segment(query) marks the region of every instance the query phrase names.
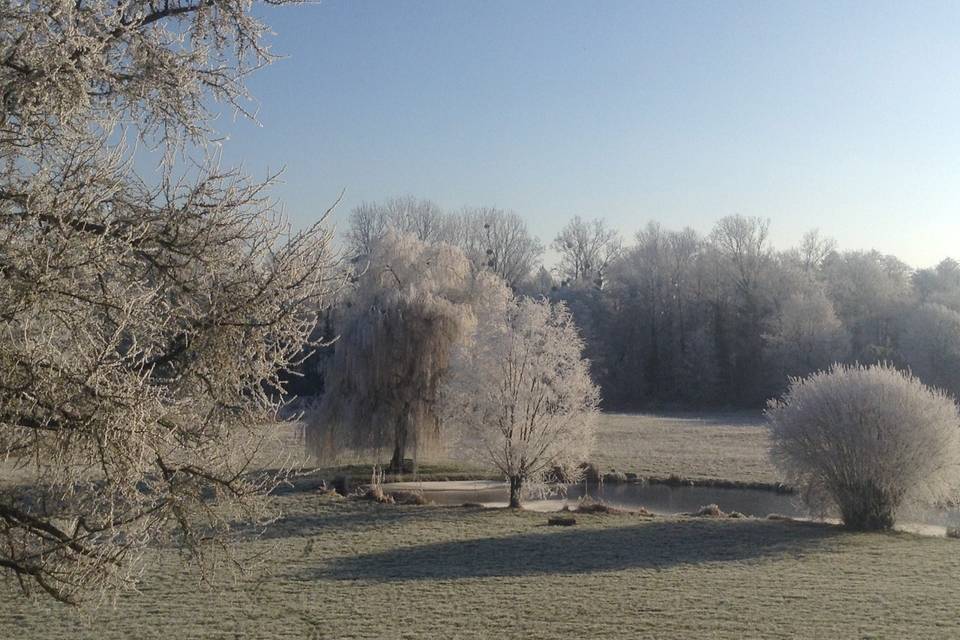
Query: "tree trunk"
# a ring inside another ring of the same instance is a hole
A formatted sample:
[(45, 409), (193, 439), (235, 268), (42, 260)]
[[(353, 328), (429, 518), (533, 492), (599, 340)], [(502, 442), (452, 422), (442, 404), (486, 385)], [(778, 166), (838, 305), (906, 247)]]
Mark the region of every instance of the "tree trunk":
[(510, 500), (509, 504), (510, 508), (519, 508), (521, 505), (521, 496), (523, 479), (519, 476), (510, 476)]
[(395, 424), (395, 446), (389, 469), (390, 473), (404, 473), (404, 461), (407, 437), (406, 421), (402, 418), (398, 418)]
[(870, 482), (861, 482), (843, 488), (838, 498), (842, 519), (847, 528), (858, 531), (880, 531), (893, 529), (895, 519), (895, 513), (901, 500)]

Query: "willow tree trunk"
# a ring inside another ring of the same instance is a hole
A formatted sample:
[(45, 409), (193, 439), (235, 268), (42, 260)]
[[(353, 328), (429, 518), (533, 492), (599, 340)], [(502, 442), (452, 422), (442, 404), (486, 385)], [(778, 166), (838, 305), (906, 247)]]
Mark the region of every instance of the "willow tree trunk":
[(521, 498), (523, 477), (518, 476), (511, 476), (509, 480), (510, 482), (510, 493), (509, 504), (510, 508), (519, 508), (521, 505)]
[(395, 446), (392, 459), (388, 470), (393, 473), (404, 473), (404, 461), (408, 435), (407, 422), (404, 417), (399, 417), (396, 421), (394, 438)]

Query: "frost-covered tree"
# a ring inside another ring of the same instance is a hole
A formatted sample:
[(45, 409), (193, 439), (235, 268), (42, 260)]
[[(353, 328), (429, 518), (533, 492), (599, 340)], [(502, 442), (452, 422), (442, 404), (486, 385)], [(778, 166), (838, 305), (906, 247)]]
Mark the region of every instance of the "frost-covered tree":
[(379, 456), (386, 451), (392, 452), (390, 468), (401, 472), (406, 455), (435, 442), (441, 428), (437, 409), (438, 389), (448, 368), (452, 350), (476, 314), (495, 308), (508, 295), (502, 282), (487, 272), (474, 273), (462, 251), (448, 244), (423, 242), (414, 236), (389, 230), (375, 244), (342, 308), (341, 333), (326, 381), (326, 390), (317, 412), (310, 417), (306, 438), (311, 452), (326, 459), (346, 452)]
[(927, 303), (922, 305), (908, 316), (901, 347), (902, 356), (905, 362), (917, 376), (927, 384), (950, 392), (955, 398), (960, 396), (960, 313), (942, 305), (933, 303)]
[(510, 287), (515, 289), (529, 278), (543, 251), (543, 247), (538, 239), (530, 235), (524, 220), (514, 212), (491, 207), (464, 208), (460, 213), (446, 213), (432, 201), (407, 196), (400, 198), (392, 198), (380, 203), (363, 203), (354, 208), (350, 215), (345, 238), (350, 251), (356, 255), (365, 256), (372, 252), (375, 243), (390, 230), (410, 234), (424, 242), (445, 242), (461, 249), (466, 255), (475, 270), (489, 270), (504, 279)]
[(516, 213), (492, 207), (466, 208), (458, 215), (451, 218), (448, 235), (449, 241), (462, 248), (475, 267), (488, 269), (503, 278), (514, 291), (529, 278), (544, 249), (540, 241), (529, 233), (525, 221)]
[(956, 311), (960, 311), (960, 264), (949, 258), (942, 261), (935, 267), (931, 269), (922, 269), (915, 272), (912, 278), (913, 287), (918, 298), (921, 303), (933, 303), (940, 304)]
[(844, 360), (847, 356), (846, 344), (847, 337), (830, 301), (820, 287), (812, 285), (794, 290), (779, 306), (773, 324), (773, 330), (767, 337), (772, 355), (778, 366), (778, 371), (782, 377), (804, 375), (827, 367), (835, 362)]
[(767, 396), (762, 390), (765, 365), (766, 332), (771, 306), (769, 280), (772, 264), (772, 250), (769, 243), (769, 220), (736, 215), (722, 218), (715, 226), (711, 235), (723, 296), (730, 304), (729, 327), (720, 326), (722, 319), (718, 319), (717, 335), (727, 331), (725, 344), (729, 351), (727, 356), (721, 359), (722, 375), (728, 378), (733, 393), (742, 404), (756, 403)]
[(608, 228), (603, 219), (596, 219), (588, 222), (576, 215), (558, 234), (551, 245), (560, 255), (559, 273), (567, 285), (584, 284), (600, 289), (604, 288), (607, 268), (614, 259), (619, 256), (622, 250), (622, 241), (620, 235), (616, 230)]
[[(74, 601), (135, 581), (139, 553), (159, 535), (196, 555), (225, 536), (237, 516), (260, 517), (266, 504), (255, 497), (274, 480), (248, 471), (265, 438), (261, 425), (275, 419), (281, 372), (296, 361), (315, 324), (315, 310), (330, 284), (330, 237), (322, 225), (291, 235), (264, 194), (265, 186), (204, 158), (216, 100), (243, 109), (245, 75), (272, 60), (261, 39), (267, 29), (250, 13), (250, 1), (36, 0), (0, 4), (0, 368), (0, 566), (26, 590), (37, 586), (59, 600)], [(156, 173), (138, 173), (125, 141), (159, 150), (164, 160)]]
[(846, 526), (857, 530), (891, 529), (902, 506), (957, 499), (960, 489), (960, 419), (955, 402), (943, 392), (924, 386), (919, 380), (888, 365), (860, 366), (836, 365), (829, 370), (803, 379), (794, 379), (783, 399), (770, 402), (767, 412), (771, 427), (773, 459), (789, 481), (800, 487), (810, 503), (838, 510)]
[(912, 294), (910, 287), (909, 268), (895, 257), (873, 252), (847, 252), (832, 255), (823, 263), (823, 273), (827, 292), (839, 317), (850, 334), (852, 356), (862, 362), (873, 362), (894, 359), (897, 351), (898, 331), (898, 320), (911, 300)]
[(822, 266), (827, 257), (836, 250), (836, 241), (831, 238), (821, 236), (818, 229), (814, 229), (804, 234), (802, 238), (800, 246), (797, 252), (802, 269), (806, 273), (813, 273), (818, 271)]
[(372, 252), (375, 244), (391, 229), (396, 232), (409, 234), (423, 242), (449, 241), (450, 219), (437, 204), (427, 199), (420, 199), (408, 196), (390, 198), (383, 202), (362, 203), (352, 210), (349, 218), (346, 239), (349, 250), (356, 255), (365, 256)]
[(583, 343), (571, 316), (564, 306), (521, 297), (505, 306), (499, 318), (491, 317), (477, 324), (475, 332), (458, 352), (455, 365), (444, 389), (444, 408), (451, 428), (455, 429), (454, 453), (488, 464), (506, 475), (510, 483), (510, 506), (519, 507), (525, 485), (540, 481), (558, 469), (568, 478), (576, 477), (577, 467), (591, 451), (599, 393), (590, 378), (588, 364), (582, 357)]

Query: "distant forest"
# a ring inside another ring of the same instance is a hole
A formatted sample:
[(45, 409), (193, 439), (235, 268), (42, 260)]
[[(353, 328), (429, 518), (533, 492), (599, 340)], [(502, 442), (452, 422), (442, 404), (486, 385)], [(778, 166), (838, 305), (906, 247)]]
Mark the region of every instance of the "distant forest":
[[(960, 392), (960, 264), (948, 258), (934, 268), (915, 270), (894, 256), (872, 251), (844, 251), (814, 230), (807, 233), (797, 247), (778, 249), (770, 245), (768, 220), (741, 216), (722, 217), (707, 236), (690, 229), (669, 229), (653, 221), (626, 239), (602, 220), (572, 219), (550, 244), (560, 261), (550, 269), (540, 264), (545, 248), (517, 214), (493, 208), (476, 208), (447, 213), (431, 202), (410, 197), (360, 205), (351, 212), (344, 240), (354, 264), (362, 263), (372, 244), (391, 227), (430, 242), (445, 242), (461, 248), (477, 268), (498, 272), (516, 292), (567, 303), (583, 335), (595, 382), (601, 387), (604, 407), (611, 410), (757, 408), (784, 391), (791, 376), (802, 376), (837, 362), (886, 362), (911, 370), (924, 381), (956, 395)], [(322, 368), (327, 354), (321, 353), (291, 385), (291, 392), (310, 396), (322, 388)], [(336, 334), (336, 305), (329, 309), (321, 332), (328, 337)]]

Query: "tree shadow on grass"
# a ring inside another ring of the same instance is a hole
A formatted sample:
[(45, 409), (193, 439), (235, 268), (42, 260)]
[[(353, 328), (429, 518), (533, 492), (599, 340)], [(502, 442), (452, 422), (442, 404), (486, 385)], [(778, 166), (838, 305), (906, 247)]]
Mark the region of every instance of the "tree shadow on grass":
[(829, 539), (842, 534), (839, 528), (826, 525), (755, 520), (735, 521), (698, 520), (690, 521), (649, 522), (629, 526), (599, 529), (583, 527), (553, 531), (548, 529), (516, 536), (442, 542), (338, 559), (299, 575), (303, 579), (405, 581), (492, 577), (513, 577), (555, 574), (576, 574), (615, 571), (632, 568), (666, 568), (679, 565), (750, 560), (779, 555), (793, 556), (822, 548)]

